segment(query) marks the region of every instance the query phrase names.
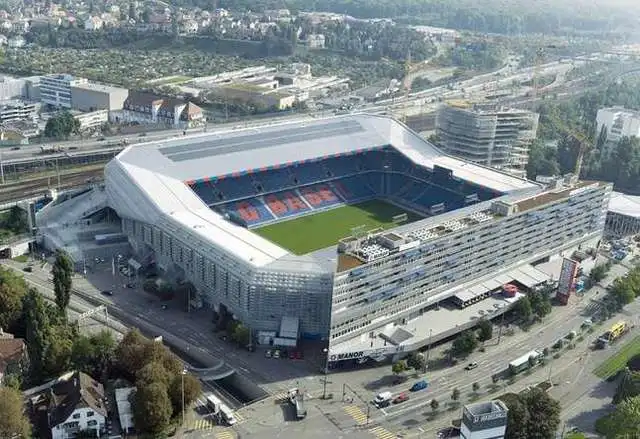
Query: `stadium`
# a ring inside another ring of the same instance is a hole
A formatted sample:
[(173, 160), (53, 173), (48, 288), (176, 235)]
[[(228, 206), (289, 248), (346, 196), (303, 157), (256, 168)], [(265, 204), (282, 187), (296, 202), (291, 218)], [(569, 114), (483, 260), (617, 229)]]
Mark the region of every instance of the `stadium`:
[(553, 278), (534, 265), (577, 250), (589, 251), (597, 247), (603, 228), (611, 185), (560, 178), (551, 188), (447, 156), (411, 130), (391, 118), (368, 115), (351, 115), (342, 117), (171, 139), (127, 148), (105, 167), (107, 202), (120, 216), (123, 230), (141, 260), (149, 260), (193, 283), (203, 304), (219, 313), (228, 312), (254, 330), (276, 333), (285, 319), (295, 319), (299, 336), (328, 342), (328, 362), (359, 361), (404, 353), (467, 327), (439, 314), (438, 304), (453, 297), (465, 306), (491, 295), (509, 281), (531, 287)]

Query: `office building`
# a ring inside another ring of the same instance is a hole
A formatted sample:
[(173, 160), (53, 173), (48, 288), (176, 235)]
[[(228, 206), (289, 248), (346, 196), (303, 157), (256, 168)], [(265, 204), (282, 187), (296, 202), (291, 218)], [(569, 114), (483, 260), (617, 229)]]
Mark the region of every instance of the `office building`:
[(87, 78), (79, 78), (66, 74), (55, 74), (42, 76), (39, 83), (40, 96), (41, 102), (56, 108), (71, 109), (72, 105), (71, 89), (75, 86), (88, 83)]
[(124, 88), (101, 84), (90, 82), (83, 82), (75, 85), (71, 87), (71, 98), (72, 108), (76, 110), (90, 112), (98, 110), (102, 110), (113, 111), (122, 110), (124, 104), (129, 94), (129, 90)]
[(80, 125), (80, 130), (82, 131), (100, 127), (104, 124), (109, 121), (109, 112), (106, 110), (98, 110), (85, 113), (72, 113), (75, 119), (79, 121)]
[(38, 112), (40, 107), (39, 103), (21, 101), (15, 100), (17, 101), (0, 102), (0, 123), (4, 124), (8, 122), (21, 121), (28, 121), (35, 122), (38, 117)]
[(460, 434), (460, 439), (502, 439), (505, 437), (508, 419), (508, 409), (502, 401), (498, 400), (494, 400), (489, 402), (482, 402), (473, 404), (465, 405), (463, 409), (463, 415), (461, 423)]
[(596, 118), (597, 132), (597, 140), (602, 132), (605, 131), (606, 140), (602, 146), (606, 154), (609, 154), (617, 145), (620, 140), (624, 137), (640, 137), (640, 112), (619, 107), (612, 107), (598, 110)]
[(526, 174), (526, 167), (529, 157), (529, 148), (536, 136), (539, 115), (528, 111), (490, 106), (471, 105), (465, 102), (451, 102), (440, 107), (436, 121), (436, 129), (439, 145), (447, 152), (457, 157), (479, 164), (496, 168), (523, 178)]
[(613, 192), (611, 196), (606, 219), (606, 235), (619, 238), (640, 234), (640, 196), (632, 196), (617, 192)]

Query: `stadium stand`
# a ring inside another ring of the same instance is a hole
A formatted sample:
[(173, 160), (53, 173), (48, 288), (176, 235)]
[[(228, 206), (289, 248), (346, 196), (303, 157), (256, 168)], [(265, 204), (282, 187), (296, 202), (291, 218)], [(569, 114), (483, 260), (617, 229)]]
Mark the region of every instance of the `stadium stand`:
[(318, 161), (285, 164), (275, 169), (266, 169), (190, 183), (191, 188), (207, 205), (227, 214), (236, 222), (251, 227), (275, 221), (282, 218), (305, 214), (311, 211), (330, 208), (346, 203), (353, 203), (375, 198), (389, 199), (396, 203), (425, 214), (436, 211), (449, 210), (492, 198), (498, 195), (490, 190), (455, 179), (448, 170), (437, 166), (432, 170), (417, 165), (393, 148), (383, 147), (352, 155), (331, 157)]

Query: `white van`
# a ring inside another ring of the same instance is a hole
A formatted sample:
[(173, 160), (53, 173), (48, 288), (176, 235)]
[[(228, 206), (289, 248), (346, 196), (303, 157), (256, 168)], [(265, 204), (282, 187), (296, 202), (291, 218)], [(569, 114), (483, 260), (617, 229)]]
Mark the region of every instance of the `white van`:
[(373, 401), (373, 403), (377, 406), (383, 405), (384, 404), (388, 402), (392, 399), (392, 393), (388, 391), (377, 394)]
[(221, 417), (224, 421), (226, 423), (230, 426), (234, 425), (236, 422), (236, 420), (231, 409), (226, 405), (221, 403), (220, 408), (220, 413)]

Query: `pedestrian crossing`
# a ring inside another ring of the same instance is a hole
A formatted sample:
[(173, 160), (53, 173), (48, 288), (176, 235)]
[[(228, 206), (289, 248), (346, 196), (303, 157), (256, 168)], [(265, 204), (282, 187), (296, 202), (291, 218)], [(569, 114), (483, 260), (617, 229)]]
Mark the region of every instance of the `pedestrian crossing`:
[(287, 401), (288, 397), (288, 393), (287, 391), (283, 391), (274, 395), (273, 396), (276, 403), (282, 403)]
[(196, 419), (187, 423), (187, 429), (192, 430), (197, 430), (204, 431), (213, 429), (216, 425), (213, 421), (206, 419)]
[(376, 436), (377, 439), (396, 439), (397, 435), (382, 427), (378, 426), (368, 430), (371, 433)]
[(215, 439), (236, 439), (236, 436), (232, 429), (226, 429), (221, 431), (217, 431), (215, 434)]
[(360, 408), (354, 405), (350, 405), (343, 407), (344, 411), (349, 415), (355, 420), (357, 424), (362, 425), (366, 424), (367, 420), (367, 417)]

